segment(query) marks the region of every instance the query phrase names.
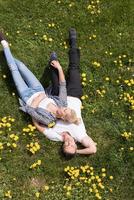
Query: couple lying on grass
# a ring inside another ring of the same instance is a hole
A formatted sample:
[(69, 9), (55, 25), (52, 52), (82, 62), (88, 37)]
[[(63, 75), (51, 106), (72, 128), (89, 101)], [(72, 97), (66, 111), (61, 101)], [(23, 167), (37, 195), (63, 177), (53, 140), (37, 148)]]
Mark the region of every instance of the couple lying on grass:
[[(96, 143), (87, 135), (83, 121), (81, 115), (81, 103), (82, 89), (81, 85), (79, 69), (80, 59), (80, 54), (79, 50), (76, 45), (76, 33), (75, 29), (69, 29), (69, 42), (70, 46), (69, 55), (69, 62), (67, 82), (65, 79), (64, 73), (60, 64), (58, 60), (55, 51), (51, 54), (49, 63), (50, 67), (52, 82), (52, 86), (45, 89), (43, 87), (36, 77), (33, 74), (23, 63), (13, 57), (10, 50), (8, 43), (2, 33), (0, 33), (0, 41), (10, 70), (18, 92), (21, 99), (19, 99), (21, 107), (19, 108), (30, 115), (36, 128), (41, 132), (49, 139), (55, 141), (59, 141), (63, 142), (63, 152), (66, 157), (70, 158), (76, 154), (91, 154), (96, 153)], [(83, 149), (78, 149), (76, 142), (82, 143)]]

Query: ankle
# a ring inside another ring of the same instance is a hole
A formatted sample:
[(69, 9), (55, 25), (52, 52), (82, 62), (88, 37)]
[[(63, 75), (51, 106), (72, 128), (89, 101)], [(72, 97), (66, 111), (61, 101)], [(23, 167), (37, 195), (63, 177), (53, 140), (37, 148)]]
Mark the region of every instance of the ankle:
[(3, 47), (4, 48), (9, 47), (8, 42), (5, 40), (1, 40), (1, 44)]

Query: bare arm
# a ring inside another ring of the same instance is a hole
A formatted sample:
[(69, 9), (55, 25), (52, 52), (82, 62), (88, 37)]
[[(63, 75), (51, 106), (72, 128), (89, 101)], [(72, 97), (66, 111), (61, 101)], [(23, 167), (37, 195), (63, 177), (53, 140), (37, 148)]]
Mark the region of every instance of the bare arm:
[(42, 126), (37, 122), (33, 119), (32, 120), (34, 125), (37, 129), (38, 131), (44, 133), (45, 129), (46, 128)]
[(66, 82), (63, 70), (59, 62), (60, 61), (55, 61), (55, 60), (51, 62), (52, 67), (56, 68), (58, 70), (59, 78), (59, 95), (58, 95), (65, 103), (66, 101), (66, 106), (67, 104), (67, 95)]
[(76, 153), (81, 154), (92, 154), (96, 153), (97, 149), (96, 147), (96, 143), (88, 136), (87, 136), (82, 140), (81, 144), (86, 148), (81, 149), (77, 149), (76, 152)]
[(59, 78), (59, 82), (65, 82), (65, 78), (63, 70), (59, 62), (60, 61), (53, 60), (51, 63), (52, 66), (58, 70)]
[(49, 140), (56, 141), (63, 141), (63, 139), (62, 135), (60, 135), (54, 131), (53, 132), (53, 128), (49, 128), (49, 131), (48, 128), (44, 129), (46, 128), (42, 126), (33, 119), (32, 118), (34, 126), (36, 127), (38, 131), (44, 134)]

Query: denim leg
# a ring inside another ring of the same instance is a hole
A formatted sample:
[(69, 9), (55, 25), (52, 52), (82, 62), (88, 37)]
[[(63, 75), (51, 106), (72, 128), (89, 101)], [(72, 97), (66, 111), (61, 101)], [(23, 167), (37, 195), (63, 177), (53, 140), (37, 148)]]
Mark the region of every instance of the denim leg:
[(24, 91), (28, 89), (28, 87), (24, 80), (23, 79), (19, 71), (18, 70), (17, 66), (11, 53), (9, 47), (6, 47), (2, 50), (4, 50), (5, 57), (10, 70), (14, 81), (15, 83), (15, 85), (20, 96), (21, 96)]
[(34, 75), (25, 65), (25, 64), (17, 59), (14, 58), (14, 60), (17, 66), (20, 73), (27, 84), (28, 86), (29, 87), (33, 89), (37, 88), (38, 87), (42, 89), (43, 91), (44, 89), (40, 82), (39, 81)]

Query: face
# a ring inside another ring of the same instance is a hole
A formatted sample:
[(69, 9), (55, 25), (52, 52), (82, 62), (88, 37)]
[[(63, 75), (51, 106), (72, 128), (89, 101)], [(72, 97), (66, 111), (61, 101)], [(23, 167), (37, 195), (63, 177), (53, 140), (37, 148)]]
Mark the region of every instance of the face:
[(69, 119), (71, 115), (71, 109), (69, 108), (58, 108), (56, 114), (57, 112), (57, 117), (63, 119), (64, 120), (65, 119)]
[(76, 152), (77, 146), (73, 138), (68, 134), (64, 134), (63, 136), (64, 140), (64, 145), (63, 146), (64, 152), (74, 154)]

